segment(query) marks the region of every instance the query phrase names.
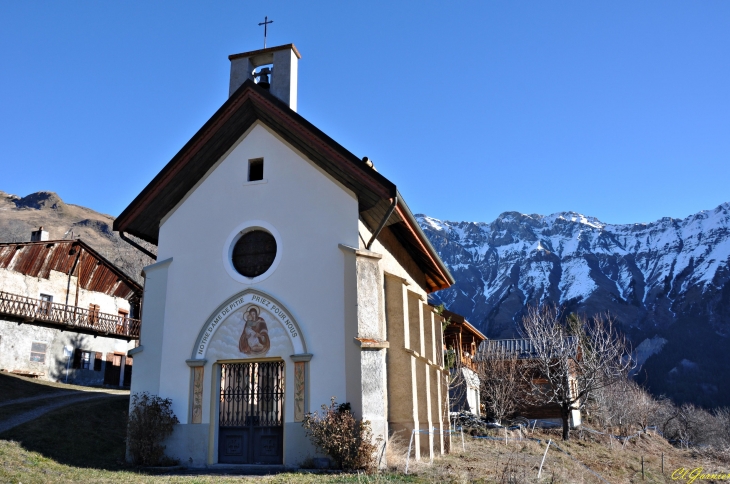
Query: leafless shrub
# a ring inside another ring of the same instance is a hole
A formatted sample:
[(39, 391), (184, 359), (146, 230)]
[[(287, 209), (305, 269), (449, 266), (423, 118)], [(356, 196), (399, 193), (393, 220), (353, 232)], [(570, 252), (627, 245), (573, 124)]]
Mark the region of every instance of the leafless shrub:
[(665, 404), (660, 416), (662, 420), (661, 425), (665, 438), (687, 448), (692, 447), (712, 447), (718, 449), (723, 449), (730, 446), (727, 429), (727, 423), (728, 409), (720, 409), (710, 412), (688, 403), (678, 406)]
[(129, 416), (127, 435), (128, 448), (133, 462), (138, 465), (153, 466), (173, 464), (171, 460), (166, 458), (164, 454), (165, 446), (161, 445), (162, 441), (172, 433), (174, 425), (180, 423), (171, 408), (172, 400), (143, 392), (132, 395), (132, 409)]
[(632, 380), (625, 378), (609, 386), (600, 388), (594, 392), (588, 405), (590, 411), (596, 422), (604, 429), (611, 429), (624, 436), (634, 433), (638, 430), (645, 431), (652, 424), (661, 404), (655, 399), (643, 388)]

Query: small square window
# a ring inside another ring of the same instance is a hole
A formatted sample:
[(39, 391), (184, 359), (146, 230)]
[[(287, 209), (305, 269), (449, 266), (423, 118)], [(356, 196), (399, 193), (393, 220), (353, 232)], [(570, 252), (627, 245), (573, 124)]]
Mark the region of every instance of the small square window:
[(45, 363), (46, 352), (47, 346), (45, 343), (33, 342), (31, 348), (30, 361), (41, 363)]
[(249, 160), (248, 181), (258, 181), (263, 180), (264, 163), (264, 159), (255, 159), (253, 160)]

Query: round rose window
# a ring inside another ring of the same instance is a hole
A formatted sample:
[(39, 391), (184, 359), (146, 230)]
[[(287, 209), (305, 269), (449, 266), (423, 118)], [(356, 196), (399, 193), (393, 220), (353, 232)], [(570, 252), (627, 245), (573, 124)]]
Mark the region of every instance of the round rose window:
[(277, 251), (277, 246), (276, 241), (273, 235), (263, 230), (257, 229), (245, 233), (236, 243), (233, 249), (232, 258), (233, 265), (237, 272), (246, 277), (253, 278), (265, 273), (272, 265), (275, 259)]

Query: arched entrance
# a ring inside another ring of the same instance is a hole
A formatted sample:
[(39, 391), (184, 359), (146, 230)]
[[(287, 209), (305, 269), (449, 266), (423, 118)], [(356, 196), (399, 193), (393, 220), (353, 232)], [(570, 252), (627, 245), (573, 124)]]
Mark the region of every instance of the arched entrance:
[(200, 331), (188, 363), (192, 370), (191, 387), (191, 423), (204, 423), (208, 410), (211, 422), (209, 456), (209, 463), (276, 465), (283, 463), (286, 423), (301, 422), (308, 405), (308, 363), (312, 355), (306, 352), (306, 345), (300, 328), (288, 310), (273, 297), (253, 289), (248, 289), (225, 301), (210, 317)]

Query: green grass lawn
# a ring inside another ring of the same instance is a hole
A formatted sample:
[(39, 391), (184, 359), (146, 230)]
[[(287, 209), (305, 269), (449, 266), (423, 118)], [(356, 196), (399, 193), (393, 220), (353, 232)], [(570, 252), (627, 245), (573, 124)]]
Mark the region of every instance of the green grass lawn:
[(32, 397), (46, 394), (61, 393), (65, 390), (84, 390), (88, 391), (89, 387), (80, 386), (29, 378), (11, 374), (4, 372), (0, 372), (0, 403), (21, 398)]
[(34, 420), (14, 428), (0, 435), (0, 439), (16, 441), (25, 449), (37, 452), (60, 463), (81, 467), (104, 469), (113, 469), (120, 468), (124, 459), (126, 422), (129, 399), (126, 395), (107, 398), (74, 404), (50, 412)]

